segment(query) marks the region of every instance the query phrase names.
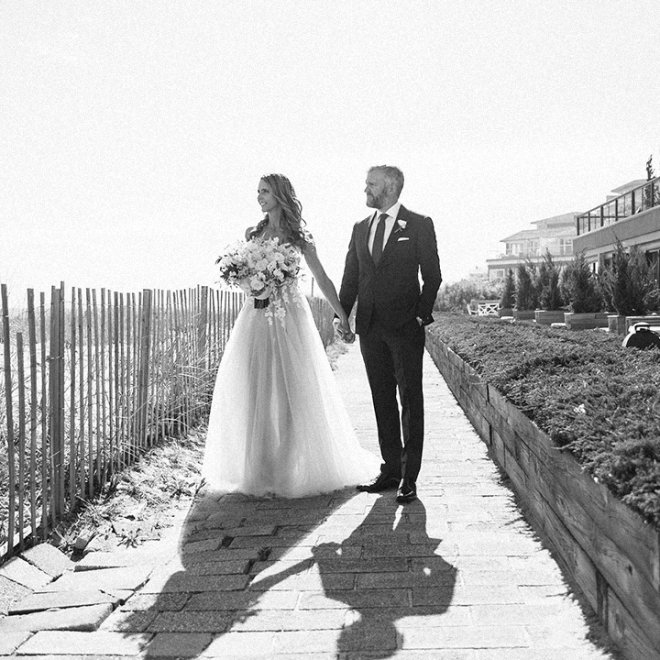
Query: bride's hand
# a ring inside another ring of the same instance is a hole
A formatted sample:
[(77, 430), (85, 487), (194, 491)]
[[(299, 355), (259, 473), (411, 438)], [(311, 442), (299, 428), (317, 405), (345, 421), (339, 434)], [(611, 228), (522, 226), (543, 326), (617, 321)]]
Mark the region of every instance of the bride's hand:
[(338, 332), (344, 341), (348, 343), (352, 343), (355, 339), (355, 336), (351, 329), (347, 318), (344, 317), (340, 319), (336, 319), (336, 327)]

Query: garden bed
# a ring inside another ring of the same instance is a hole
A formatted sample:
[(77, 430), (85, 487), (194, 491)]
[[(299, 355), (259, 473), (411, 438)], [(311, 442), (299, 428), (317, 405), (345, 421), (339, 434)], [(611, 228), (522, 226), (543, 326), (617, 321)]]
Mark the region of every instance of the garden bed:
[(551, 438), (557, 446), (570, 452), (587, 472), (648, 521), (660, 529), (660, 350), (643, 351), (623, 348), (619, 337), (598, 331), (571, 332), (528, 324), (509, 324), (496, 319), (467, 317), (460, 315), (440, 315), (429, 330), (430, 336), (440, 339), (472, 367), (486, 383), (490, 383)]
[(430, 329), (426, 347), (494, 459), (507, 475), (525, 507), (529, 519), (549, 543), (563, 567), (575, 581), (626, 658), (660, 657), (660, 630), (657, 625), (660, 608), (660, 534), (658, 530), (658, 365), (660, 354), (621, 348), (618, 340), (597, 331), (577, 333), (498, 321), (444, 316)]

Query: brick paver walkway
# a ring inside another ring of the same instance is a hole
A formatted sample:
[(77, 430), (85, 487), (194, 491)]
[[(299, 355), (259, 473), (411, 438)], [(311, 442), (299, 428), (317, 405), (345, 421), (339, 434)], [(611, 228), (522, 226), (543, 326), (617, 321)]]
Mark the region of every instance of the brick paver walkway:
[[(21, 579), (33, 582), (19, 610), (0, 620), (0, 654), (84, 657), (193, 657), (332, 658), (424, 658), (461, 660), (576, 659), (613, 658), (588, 638), (601, 633), (589, 626), (551, 556), (527, 525), (482, 444), (427, 355), (425, 359), (427, 434), (424, 464), (418, 485), (420, 500), (404, 507), (395, 504), (393, 491), (380, 496), (350, 490), (303, 500), (258, 499), (230, 495), (218, 500), (202, 492), (188, 512), (162, 539), (132, 551), (93, 553), (56, 579), (43, 580), (35, 573)], [(358, 347), (353, 345), (339, 360), (337, 376), (362, 443), (377, 452), (372, 407)], [(51, 577), (69, 567), (52, 568)]]

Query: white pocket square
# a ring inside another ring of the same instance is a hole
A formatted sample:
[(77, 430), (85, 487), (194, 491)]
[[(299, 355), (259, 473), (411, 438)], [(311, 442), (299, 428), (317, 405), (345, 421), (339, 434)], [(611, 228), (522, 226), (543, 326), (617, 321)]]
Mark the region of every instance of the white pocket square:
[(406, 241), (410, 240), (409, 239), (409, 237), (401, 237), (397, 239), (397, 242)]

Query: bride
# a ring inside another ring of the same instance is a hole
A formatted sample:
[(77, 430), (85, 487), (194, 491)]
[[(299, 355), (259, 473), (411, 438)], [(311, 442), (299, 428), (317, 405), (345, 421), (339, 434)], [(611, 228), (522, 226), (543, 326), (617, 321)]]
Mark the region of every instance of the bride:
[[(372, 476), (379, 463), (378, 457), (361, 448), (345, 409), (308, 304), (295, 279), (292, 284), (270, 293), (271, 304), (265, 307), (248, 298), (237, 318), (218, 370), (211, 408), (202, 474), (210, 488), (226, 492), (238, 492), (260, 496), (303, 497), (354, 485)], [(302, 207), (289, 180), (281, 174), (269, 174), (260, 179), (257, 199), (265, 216), (257, 225), (246, 230), (246, 241), (278, 240), (280, 244), (295, 247), (298, 259), (303, 256), (319, 287), (339, 318), (339, 333), (348, 341), (355, 339), (334, 287), (320, 262), (311, 236), (305, 229), (301, 213)]]

